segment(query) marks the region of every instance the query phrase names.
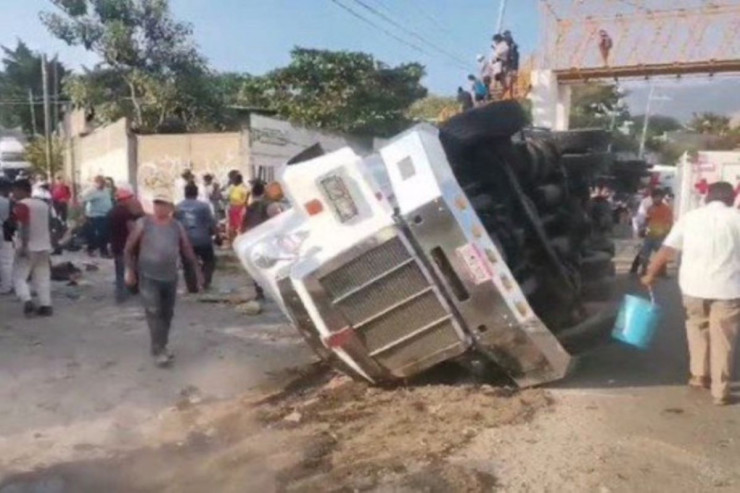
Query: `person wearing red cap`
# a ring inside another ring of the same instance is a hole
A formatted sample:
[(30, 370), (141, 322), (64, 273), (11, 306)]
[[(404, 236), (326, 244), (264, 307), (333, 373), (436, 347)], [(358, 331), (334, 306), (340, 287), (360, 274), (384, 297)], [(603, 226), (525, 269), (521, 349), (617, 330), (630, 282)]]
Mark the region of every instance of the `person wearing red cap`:
[(126, 300), (127, 296), (127, 292), (125, 284), (125, 267), (124, 250), (126, 242), (131, 231), (133, 230), (136, 220), (144, 214), (142, 206), (136, 198), (130, 186), (126, 185), (122, 185), (117, 187), (115, 195), (116, 203), (111, 212), (110, 220), (111, 228), (111, 252), (114, 258), (116, 279), (115, 284), (115, 296), (116, 302), (120, 303)]

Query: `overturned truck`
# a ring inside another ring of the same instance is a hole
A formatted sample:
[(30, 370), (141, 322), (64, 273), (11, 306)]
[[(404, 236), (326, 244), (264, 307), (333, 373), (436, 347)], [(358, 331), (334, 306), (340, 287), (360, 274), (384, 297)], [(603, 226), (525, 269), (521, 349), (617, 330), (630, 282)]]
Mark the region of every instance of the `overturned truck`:
[(504, 102), (460, 114), (438, 129), (422, 124), (392, 139), (375, 154), (363, 159), (348, 148), (324, 155), (310, 152), (283, 168), (279, 177), (292, 208), (238, 238), (234, 246), (243, 265), (277, 302), (313, 349), (321, 356), (352, 377), (376, 383), (406, 379), (451, 359), (478, 370), (498, 366), (520, 386), (538, 385), (563, 378), (572, 366), (572, 354), (586, 341), (597, 338), (611, 325), (615, 309), (605, 301), (614, 282), (614, 246), (609, 237), (608, 206), (589, 197), (594, 176), (610, 163), (608, 134), (601, 131), (552, 132), (525, 128), (525, 113), (517, 103)]

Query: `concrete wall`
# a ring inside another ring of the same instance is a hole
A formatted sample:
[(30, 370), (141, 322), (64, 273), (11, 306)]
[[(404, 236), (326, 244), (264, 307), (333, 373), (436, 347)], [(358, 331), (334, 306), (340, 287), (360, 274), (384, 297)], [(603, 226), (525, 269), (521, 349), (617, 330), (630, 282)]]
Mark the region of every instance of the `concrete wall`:
[(534, 126), (548, 128), (555, 130), (567, 130), (569, 126), (571, 99), (571, 87), (566, 85), (560, 85), (554, 72), (550, 70), (532, 70), (531, 75), (531, 90), (528, 98), (532, 101), (532, 113)]
[(191, 169), (199, 180), (205, 173), (213, 174), (221, 184), (225, 184), (227, 173), (233, 169), (241, 170), (246, 180), (250, 178), (248, 143), (242, 131), (221, 133), (158, 135), (148, 135), (136, 136), (137, 160), (137, 186), (142, 199), (146, 201), (156, 191), (165, 191), (174, 194), (174, 183), (185, 169)]
[(66, 174), (76, 186), (77, 190), (83, 190), (90, 186), (94, 177), (100, 175), (113, 178), (117, 183), (132, 183), (135, 175), (135, 143), (128, 132), (126, 119), (122, 119), (112, 124), (99, 128), (84, 136), (75, 136), (70, 139), (65, 158), (65, 168)]

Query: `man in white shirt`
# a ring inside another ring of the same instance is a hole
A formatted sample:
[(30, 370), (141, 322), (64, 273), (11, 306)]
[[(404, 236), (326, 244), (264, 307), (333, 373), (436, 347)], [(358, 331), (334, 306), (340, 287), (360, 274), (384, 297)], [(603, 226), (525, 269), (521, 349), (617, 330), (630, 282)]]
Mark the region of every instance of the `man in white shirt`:
[(665, 240), (661, 249), (653, 260), (643, 281), (646, 286), (653, 286), (659, 272), (677, 252), (681, 252), (679, 283), (683, 295), (687, 318), (687, 335), (689, 347), (691, 376), (689, 383), (690, 387), (710, 388), (716, 405), (726, 405), (730, 403), (730, 388), (736, 343), (740, 325), (740, 212), (733, 207), (734, 191), (733, 186), (725, 181), (710, 185), (705, 206), (689, 212), (681, 217)]
[[(18, 224), (16, 258), (14, 276), (15, 293), (24, 304), (24, 315), (29, 316), (36, 314), (43, 316), (51, 316), (53, 312), (51, 301), (51, 271), (50, 266), (51, 242), (49, 226), (49, 205), (43, 200), (31, 197), (32, 187), (28, 180), (20, 180), (13, 183), (13, 195), (16, 202), (14, 213)], [(39, 304), (38, 309), (33, 302), (28, 282), (29, 276), (32, 280), (38, 297)]]

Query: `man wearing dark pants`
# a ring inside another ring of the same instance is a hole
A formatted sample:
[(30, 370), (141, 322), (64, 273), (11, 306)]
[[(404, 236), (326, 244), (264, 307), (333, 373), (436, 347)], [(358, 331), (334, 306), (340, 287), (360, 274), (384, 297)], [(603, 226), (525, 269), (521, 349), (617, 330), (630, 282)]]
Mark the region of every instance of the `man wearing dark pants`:
[(126, 300), (127, 296), (126, 287), (124, 282), (125, 270), (124, 248), (129, 235), (134, 229), (136, 221), (143, 215), (143, 211), (130, 186), (126, 185), (120, 185), (116, 191), (116, 204), (110, 214), (111, 238), (111, 251), (114, 257), (115, 267), (115, 294), (116, 302), (120, 303)]
[(171, 363), (173, 356), (168, 349), (169, 335), (177, 292), (178, 260), (182, 254), (194, 271), (198, 286), (202, 286), (202, 276), (192, 247), (183, 226), (173, 218), (174, 207), (171, 196), (167, 194), (157, 194), (154, 198), (154, 214), (139, 219), (126, 244), (124, 253), (126, 261), (126, 284), (130, 286), (138, 285), (150, 332), (151, 344), (151, 352), (157, 366), (164, 367)]
[[(215, 257), (213, 237), (217, 232), (217, 225), (210, 204), (198, 199), (198, 188), (194, 183), (189, 183), (184, 188), (185, 199), (176, 206), (175, 218), (181, 223), (185, 230), (201, 267), (203, 275), (203, 290), (210, 287), (215, 266)], [(189, 292), (194, 293), (198, 292), (198, 287), (196, 275), (190, 264), (183, 259), (184, 278)]]
[(94, 188), (82, 196), (82, 201), (85, 205), (85, 213), (87, 222), (88, 240), (88, 253), (92, 256), (98, 249), (102, 257), (108, 257), (109, 226), (108, 215), (113, 206), (110, 193), (106, 186), (105, 178), (101, 176), (97, 176), (94, 180)]

